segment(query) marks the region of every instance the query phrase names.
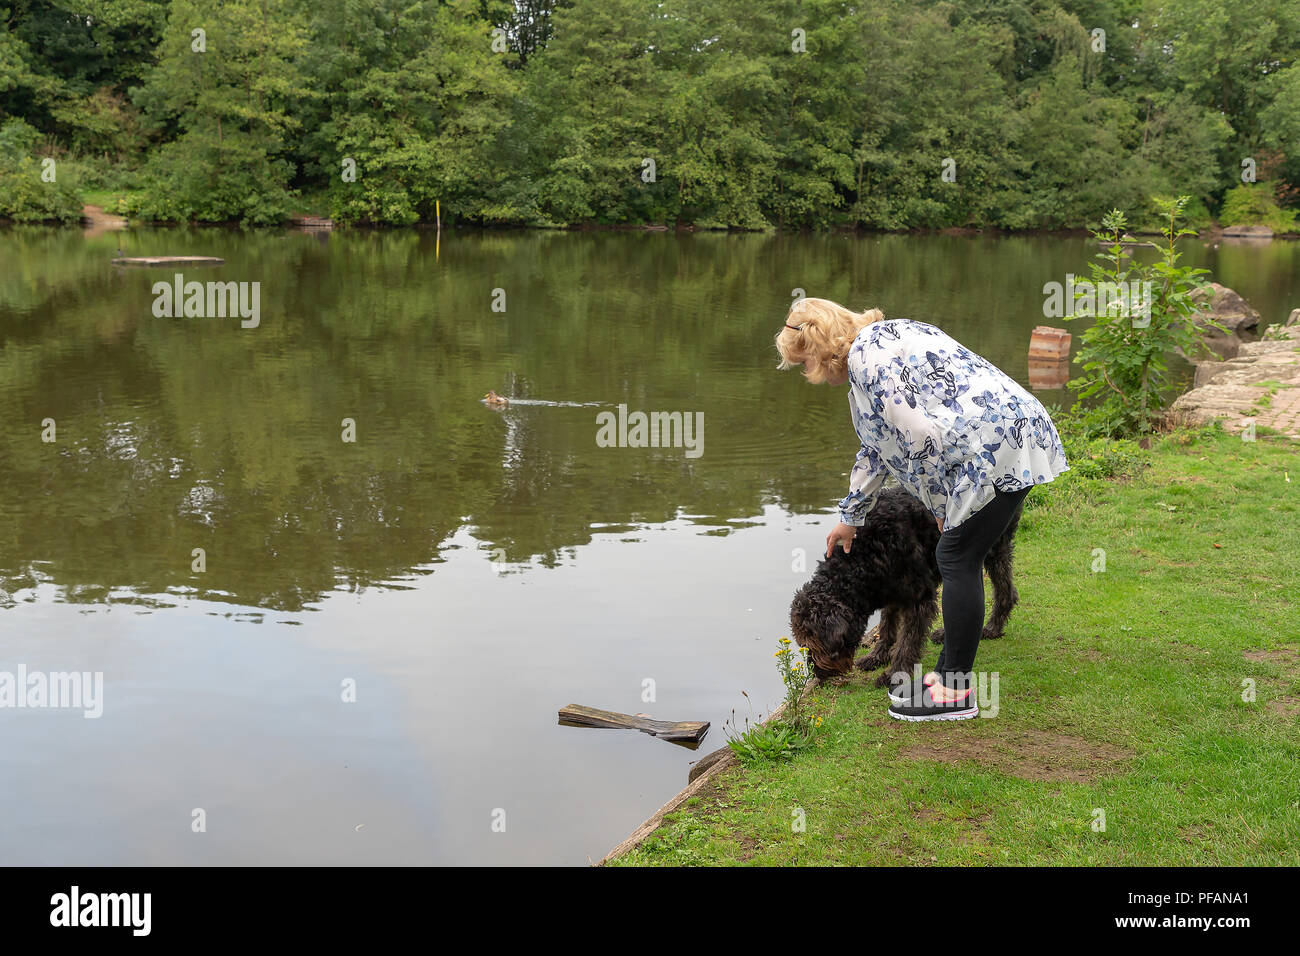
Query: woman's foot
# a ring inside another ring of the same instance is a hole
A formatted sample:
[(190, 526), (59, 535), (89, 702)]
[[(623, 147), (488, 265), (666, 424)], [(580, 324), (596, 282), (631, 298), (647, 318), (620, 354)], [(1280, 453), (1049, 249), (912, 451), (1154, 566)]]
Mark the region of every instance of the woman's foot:
[(922, 690), (906, 702), (893, 704), (889, 709), (890, 716), (896, 719), (913, 722), (944, 720), (962, 720), (977, 717), (979, 713), (974, 683), (966, 683), (962, 689), (951, 689), (939, 681), (924, 686)]
[(919, 678), (902, 681), (889, 689), (889, 698), (892, 704), (905, 704), (922, 693), (926, 687), (939, 681), (939, 675), (933, 671)]

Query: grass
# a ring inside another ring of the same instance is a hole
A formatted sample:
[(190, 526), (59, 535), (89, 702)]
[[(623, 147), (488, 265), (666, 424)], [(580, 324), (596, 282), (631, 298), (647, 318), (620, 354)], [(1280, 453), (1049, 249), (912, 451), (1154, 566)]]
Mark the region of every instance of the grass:
[[(846, 686), (817, 686), (808, 706), (826, 719), (812, 746), (789, 761), (730, 768), (617, 865), (890, 865), (1217, 865), (1300, 864), (1300, 470), (1295, 442), (1263, 432), (1251, 443), (1213, 429), (1162, 436), (1128, 478), (1087, 477), (1080, 468), (1032, 494), (1016, 544), (1020, 603), (1002, 640), (982, 643), (976, 668), (999, 675), (998, 711), (994, 718), (943, 724), (904, 724), (888, 718), (886, 696), (859, 674)], [(1093, 572), (1097, 548), (1105, 551), (1105, 571)]]
[(107, 214), (120, 215), (127, 215), (133, 198), (142, 194), (141, 190), (125, 188), (111, 189), (104, 188), (82, 190), (82, 199), (84, 204), (98, 206)]
[(1253, 384), (1257, 387), (1262, 387), (1266, 389), (1265, 393), (1255, 400), (1254, 404), (1263, 407), (1271, 407), (1273, 399), (1280, 389), (1292, 387), (1276, 380), (1265, 380)]

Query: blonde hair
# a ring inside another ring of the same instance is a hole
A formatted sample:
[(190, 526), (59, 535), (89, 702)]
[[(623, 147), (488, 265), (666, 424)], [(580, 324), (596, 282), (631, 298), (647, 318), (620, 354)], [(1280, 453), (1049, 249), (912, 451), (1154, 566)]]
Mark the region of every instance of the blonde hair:
[(819, 384), (843, 378), (847, 373), (846, 365), (849, 349), (861, 329), (884, 318), (883, 312), (877, 308), (856, 313), (832, 301), (818, 298), (804, 298), (793, 303), (786, 318), (787, 325), (774, 339), (781, 360), (777, 368), (784, 370), (802, 363), (805, 377), (810, 383)]

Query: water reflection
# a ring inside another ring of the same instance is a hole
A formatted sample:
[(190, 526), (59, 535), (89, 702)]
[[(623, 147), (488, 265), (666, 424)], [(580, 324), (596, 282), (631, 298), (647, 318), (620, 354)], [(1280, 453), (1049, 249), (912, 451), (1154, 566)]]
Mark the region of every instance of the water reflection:
[[(123, 585), (147, 594), (188, 588), (258, 606), (298, 610), (341, 583), (354, 588), (392, 581), (438, 556), (444, 541), (466, 524), (513, 563), (535, 556), (544, 564), (590, 540), (592, 522), (657, 522), (684, 512), (722, 521), (776, 502), (797, 512), (821, 508), (837, 494), (853, 442), (840, 394), (772, 372), (771, 330), (796, 288), (935, 322), (1027, 383), (1027, 332), (1041, 322), (1041, 284), (1083, 264), (1090, 249), (1083, 240), (922, 237), (806, 237), (520, 234), (457, 236), (435, 261), (432, 236), (417, 232), (295, 234), (145, 229), (90, 240), (57, 231), (13, 230), (2, 235), (0, 414), (13, 425), (0, 436), (1, 535), (22, 546), (7, 552), (2, 586), (11, 593), (36, 584), (26, 563), (38, 558), (78, 601)], [(177, 253), (221, 256), (227, 265), (203, 272), (222, 281), (260, 281), (265, 318), (260, 329), (240, 329), (238, 319), (155, 319), (150, 288), (175, 270), (118, 270), (106, 265), (119, 241), (134, 255)], [(708, 452), (696, 461), (673, 449), (599, 448), (593, 412), (582, 404), (704, 413)], [(1228, 273), (1242, 255), (1259, 258), (1247, 296), (1273, 321), (1285, 314), (1281, 278), (1294, 275), (1294, 244), (1212, 250)], [(477, 401), (489, 388), (525, 401), (490, 411)], [(212, 556), (204, 577), (190, 571), (194, 547)], [(38, 423), (54, 420), (58, 441), (41, 442)], [(356, 442), (343, 442), (344, 418), (355, 421)]]

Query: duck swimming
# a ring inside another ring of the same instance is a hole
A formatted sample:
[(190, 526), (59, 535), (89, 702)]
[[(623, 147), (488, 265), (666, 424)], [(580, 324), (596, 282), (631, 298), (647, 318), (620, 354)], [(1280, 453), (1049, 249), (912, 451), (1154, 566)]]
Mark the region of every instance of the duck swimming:
[(490, 390), (481, 400), (486, 404), (496, 406), (504, 406), (509, 404), (509, 399), (499, 395), (494, 390)]

